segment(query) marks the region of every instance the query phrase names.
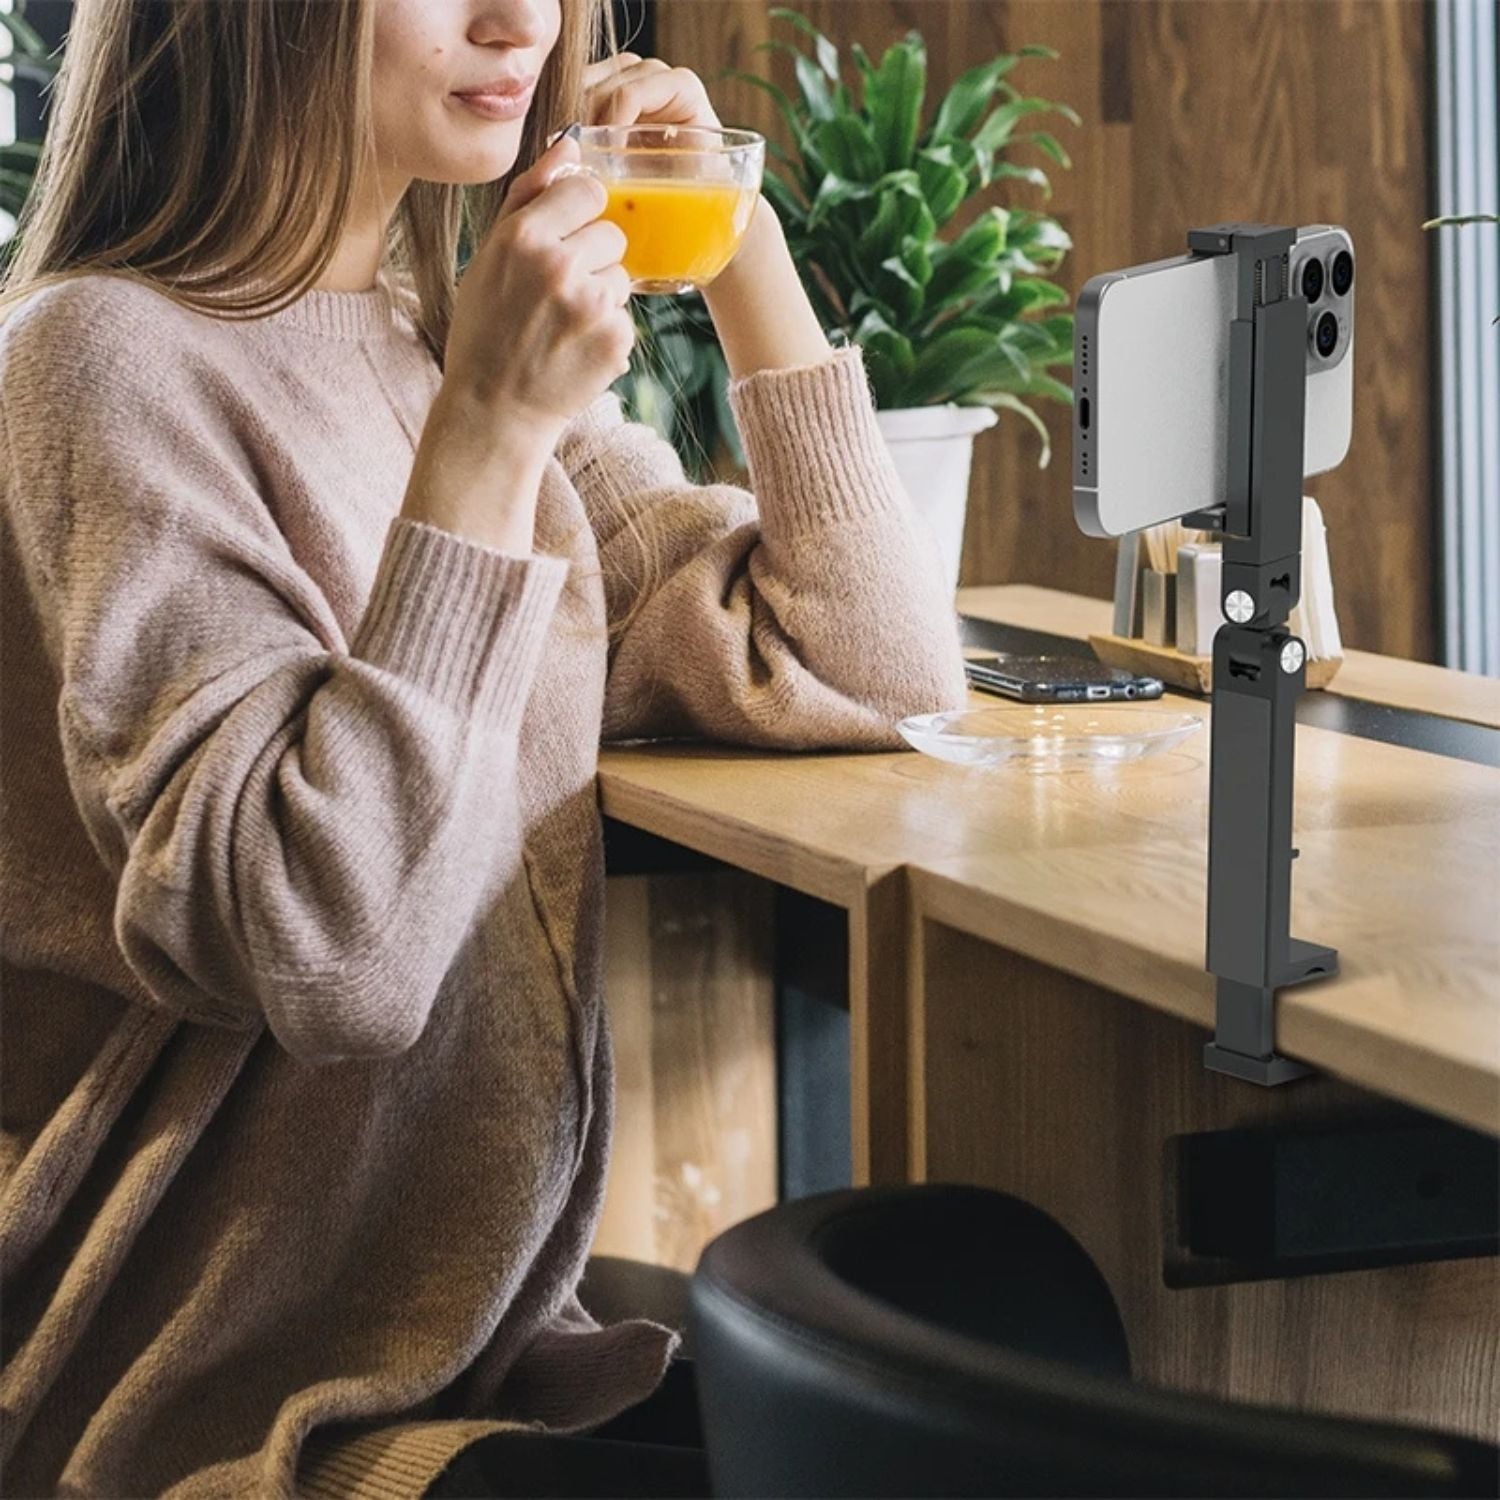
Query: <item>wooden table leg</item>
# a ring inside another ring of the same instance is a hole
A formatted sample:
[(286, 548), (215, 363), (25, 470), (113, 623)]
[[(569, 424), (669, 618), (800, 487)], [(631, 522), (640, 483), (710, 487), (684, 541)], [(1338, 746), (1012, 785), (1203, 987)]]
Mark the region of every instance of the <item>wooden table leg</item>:
[(849, 912), (849, 961), (852, 1175), (854, 1185), (899, 1183), (911, 1179), (907, 1117), (909, 1041), (907, 1035), (908, 943), (909, 939), (908, 884), (904, 871), (896, 871), (869, 885)]

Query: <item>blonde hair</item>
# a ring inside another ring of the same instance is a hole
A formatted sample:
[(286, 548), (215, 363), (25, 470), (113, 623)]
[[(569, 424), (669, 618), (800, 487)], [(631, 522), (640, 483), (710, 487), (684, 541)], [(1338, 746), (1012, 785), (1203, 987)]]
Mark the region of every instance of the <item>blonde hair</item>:
[[(313, 286), (333, 259), (354, 202), (360, 163), (375, 159), (371, 95), (374, 0), (246, 0), (235, 5), (188, 0), (77, 0), (34, 183), (18, 222), (19, 247), (0, 285), (0, 319), (23, 295), (68, 278), (102, 271), (144, 281), (182, 306), (223, 318), (261, 317), (291, 304)], [(495, 181), (468, 186), (414, 180), (406, 191), (388, 229), (383, 268), (407, 289), (418, 334), (441, 368), (454, 304), (461, 234), (477, 247), (494, 221), (510, 181), (537, 160), (554, 131), (583, 114), (583, 75), (591, 57), (618, 52), (610, 0), (561, 0), (561, 30), (542, 71), (512, 172)], [(622, 521), (640, 542), (645, 565), (654, 570), (659, 558), (624, 506)]]

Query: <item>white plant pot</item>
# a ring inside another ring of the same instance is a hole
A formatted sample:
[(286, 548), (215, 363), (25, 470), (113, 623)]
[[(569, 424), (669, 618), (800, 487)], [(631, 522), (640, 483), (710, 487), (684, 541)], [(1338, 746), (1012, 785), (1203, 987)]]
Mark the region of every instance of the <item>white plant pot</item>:
[(956, 591), (963, 544), (974, 436), (997, 423), (999, 415), (990, 407), (949, 405), (877, 410), (877, 420), (897, 470), (918, 517), (930, 528), (944, 565), (949, 593)]

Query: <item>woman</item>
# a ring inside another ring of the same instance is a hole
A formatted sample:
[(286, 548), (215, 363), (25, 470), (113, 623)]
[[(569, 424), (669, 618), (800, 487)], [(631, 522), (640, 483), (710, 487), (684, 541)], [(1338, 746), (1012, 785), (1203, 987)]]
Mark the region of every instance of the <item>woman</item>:
[[(4, 1491), (11, 1495), (419, 1494), (462, 1447), (488, 1435), (609, 1433), (660, 1385), (681, 1336), (643, 1317), (601, 1327), (575, 1296), (600, 1210), (614, 1094), (599, 971), (604, 872), (594, 776), (600, 737), (694, 736), (768, 747), (896, 748), (895, 719), (964, 699), (951, 599), (881, 445), (857, 348), (830, 349), (801, 290), (774, 215), (762, 202), (740, 256), (708, 292), (756, 491), (688, 484), (669, 446), (623, 417), (610, 390), (632, 345), (621, 241), (588, 177), (554, 172), (576, 156), (567, 121), (716, 123), (698, 78), (628, 52), (591, 66), (602, 0), (285, 0), (253, 5), (80, 0), (0, 331), (4, 666)], [(455, 291), (463, 184), (474, 255)]]

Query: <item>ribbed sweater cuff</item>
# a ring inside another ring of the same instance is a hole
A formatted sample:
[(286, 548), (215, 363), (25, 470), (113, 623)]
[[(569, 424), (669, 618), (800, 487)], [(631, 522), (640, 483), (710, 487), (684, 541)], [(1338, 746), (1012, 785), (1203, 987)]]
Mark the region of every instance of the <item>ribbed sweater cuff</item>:
[(464, 1447), (500, 1432), (528, 1430), (530, 1424), (479, 1419), (430, 1422), (397, 1423), (364, 1431), (316, 1430), (303, 1445), (296, 1482), (298, 1500), (414, 1500), (425, 1493)]
[(744, 446), (764, 532), (792, 535), (840, 521), (904, 509), (909, 505), (877, 422), (860, 346), (851, 344), (816, 365), (759, 371), (730, 384), (729, 399)]
[(498, 726), (518, 720), (541, 658), (548, 629), (570, 567), (566, 559), (542, 555), (514, 556), (420, 521), (398, 516), (391, 524), (366, 611), (351, 643), (351, 655), (394, 674), (446, 705), (486, 724)]

